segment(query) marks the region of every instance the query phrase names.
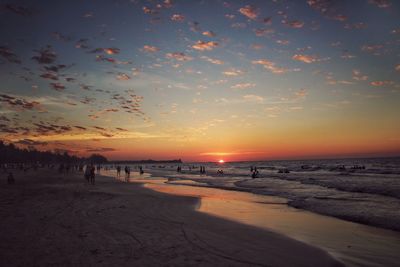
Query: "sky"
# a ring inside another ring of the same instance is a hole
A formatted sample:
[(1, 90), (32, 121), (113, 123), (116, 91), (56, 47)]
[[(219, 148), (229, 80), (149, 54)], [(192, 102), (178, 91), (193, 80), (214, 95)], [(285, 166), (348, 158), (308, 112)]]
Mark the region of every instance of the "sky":
[(82, 156), (100, 153), (113, 160), (162, 159), (181, 159), (185, 161), (233, 161), (308, 158), (395, 156), (400, 154), (400, 1), (378, 0), (331, 1), (324, 0), (270, 1), (106, 0), (41, 1), (0, 1), (0, 139), (27, 148), (63, 151)]

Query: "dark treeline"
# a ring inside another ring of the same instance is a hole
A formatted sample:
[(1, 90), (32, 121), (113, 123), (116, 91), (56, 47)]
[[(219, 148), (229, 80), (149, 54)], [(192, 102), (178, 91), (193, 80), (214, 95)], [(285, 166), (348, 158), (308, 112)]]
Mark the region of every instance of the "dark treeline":
[(59, 163), (66, 163), (73, 164), (85, 162), (89, 162), (98, 164), (101, 163), (106, 163), (107, 159), (102, 155), (94, 154), (87, 158), (83, 158), (68, 154), (68, 152), (64, 152), (38, 151), (33, 148), (25, 149), (19, 148), (12, 144), (6, 144), (2, 141), (0, 141), (0, 164), (11, 163), (40, 163), (44, 164)]

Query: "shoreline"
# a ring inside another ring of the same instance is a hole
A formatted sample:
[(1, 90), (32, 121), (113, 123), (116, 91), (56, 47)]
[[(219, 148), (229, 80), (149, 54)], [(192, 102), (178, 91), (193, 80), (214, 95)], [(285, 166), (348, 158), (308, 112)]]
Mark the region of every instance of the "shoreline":
[[(266, 191), (264, 186), (259, 187), (255, 186), (246, 185), (247, 180), (233, 182), (234, 185), (210, 184), (206, 181), (202, 181), (206, 177), (179, 177), (172, 169), (170, 173), (166, 173), (153, 169), (147, 169), (147, 172), (154, 176), (166, 177), (183, 181), (192, 181), (197, 184), (199, 179), (202, 183), (198, 185), (194, 184), (190, 186), (213, 188), (232, 191), (253, 193), (258, 195), (282, 197), (288, 200), (288, 205), (294, 208), (305, 210), (318, 214), (364, 225), (381, 229), (394, 231), (400, 233), (400, 226), (397, 221), (381, 220), (377, 217), (372, 218), (362, 213), (355, 214), (343, 213), (339, 210), (321, 205), (326, 203), (316, 203), (310, 198), (306, 199), (300, 198), (293, 198), (285, 193), (274, 191), (269, 189)], [(298, 182), (307, 186), (315, 186), (338, 191), (344, 194), (359, 194), (364, 196), (373, 195), (372, 193), (356, 191), (347, 191), (315, 183), (304, 183), (304, 181), (296, 181), (283, 177), (270, 176), (268, 177), (263, 176), (261, 179), (266, 178), (270, 178), (271, 181), (275, 180), (277, 181)], [(398, 201), (399, 199), (392, 196), (375, 194), (380, 198), (384, 198), (391, 203), (391, 200)], [(181, 174), (192, 176), (197, 174), (181, 172)], [(219, 177), (217, 174), (206, 174), (213, 178)], [(226, 178), (235, 178), (235, 175), (225, 175)], [(341, 199), (331, 198), (333, 202)], [(342, 205), (346, 205), (345, 199)], [(385, 212), (390, 212), (387, 208)], [(393, 206), (393, 210), (397, 210)], [(253, 179), (247, 179), (251, 181)]]
[[(115, 265), (127, 266), (134, 264), (152, 266), (166, 265), (185, 266), (195, 265), (244, 266), (342, 266), (342, 264), (322, 250), (273, 232), (219, 218), (198, 212), (194, 208), (199, 200), (193, 197), (174, 196), (156, 192), (139, 185), (118, 182), (107, 177), (97, 177), (95, 186), (85, 185), (81, 174), (70, 174), (66, 175), (48, 171), (15, 173), (16, 184), (11, 186), (3, 184), (0, 189), (1, 211), (0, 233), (3, 243), (0, 248), (0, 265), (14, 266), (23, 265), (76, 265), (81, 266), (100, 265), (104, 266)], [(5, 181), (3, 173), (0, 180)]]

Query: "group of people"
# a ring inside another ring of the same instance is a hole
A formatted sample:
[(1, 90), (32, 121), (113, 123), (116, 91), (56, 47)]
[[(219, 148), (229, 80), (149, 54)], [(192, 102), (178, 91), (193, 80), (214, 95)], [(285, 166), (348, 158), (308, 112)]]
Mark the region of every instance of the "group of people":
[[(131, 170), (129, 166), (125, 166), (124, 168), (125, 176), (125, 180), (128, 181), (129, 181)], [(117, 165), (119, 166), (116, 166), (117, 173), (117, 177), (118, 179), (121, 175), (121, 168), (122, 170), (121, 166)], [(143, 168), (142, 166), (138, 166), (137, 168), (139, 169), (139, 173), (142, 174), (144, 173)]]

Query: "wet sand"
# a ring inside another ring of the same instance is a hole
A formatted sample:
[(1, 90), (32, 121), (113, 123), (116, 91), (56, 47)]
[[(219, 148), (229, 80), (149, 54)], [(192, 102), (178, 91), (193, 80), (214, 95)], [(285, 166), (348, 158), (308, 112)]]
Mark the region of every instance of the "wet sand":
[(324, 251), (273, 232), (234, 222), (195, 211), (200, 199), (194, 197), (169, 195), (157, 192), (133, 183), (124, 183), (105, 177), (98, 177), (95, 186), (86, 185), (81, 175), (61, 174), (51, 171), (41, 170), (37, 172), (15, 173), (16, 185), (5, 184), (6, 176), (3, 172), (0, 176), (0, 266), (234, 266), (342, 266)]
[(200, 186), (196, 182), (184, 180), (170, 181), (161, 178), (141, 179), (133, 178), (132, 182), (142, 182), (147, 187), (157, 191), (178, 195), (199, 197), (201, 201), (198, 210), (205, 213), (246, 224), (274, 231), (324, 249), (349, 266), (397, 266), (400, 261), (400, 233), (393, 231), (359, 224), (290, 207), (285, 198), (261, 195), (231, 190), (224, 190)]

